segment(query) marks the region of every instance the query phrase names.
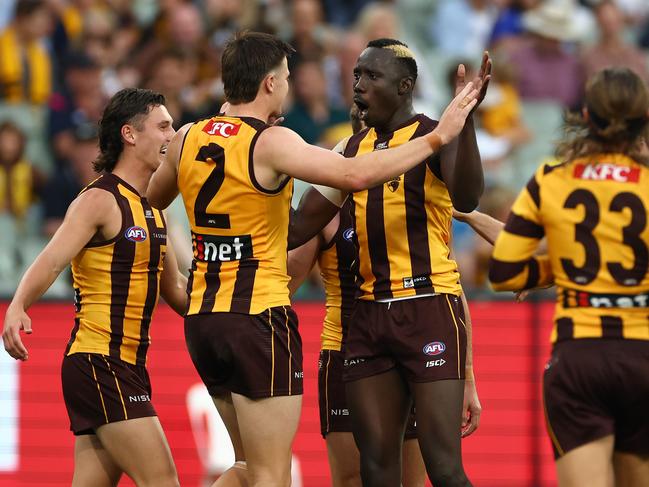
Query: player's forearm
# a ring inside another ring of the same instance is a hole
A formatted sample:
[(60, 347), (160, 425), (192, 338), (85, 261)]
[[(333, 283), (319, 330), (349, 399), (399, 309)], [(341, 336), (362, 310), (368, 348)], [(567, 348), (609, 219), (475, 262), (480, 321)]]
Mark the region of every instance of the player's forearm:
[(376, 186), (403, 174), (435, 153), (440, 150), (442, 142), (435, 138), (435, 131), (423, 137), (420, 137), (398, 147), (364, 154), (351, 159), (347, 165), (341, 181), (344, 186), (336, 186), (351, 192), (359, 191)]
[(476, 208), (484, 189), (484, 175), (472, 117), (469, 116), (464, 127), (458, 137), (458, 142), (454, 173), (453, 182), (449, 192), (455, 208), (463, 212), (470, 212)]
[(468, 304), (464, 292), (461, 296), (461, 299), (464, 312), (465, 320), (466, 335), (467, 339), (466, 354), (466, 361), (465, 368), (467, 372), (470, 371), (473, 376), (473, 361), (472, 338), (472, 321)]
[(330, 201), (315, 188), (311, 188), (302, 196), (297, 210), (292, 210), (290, 216), (288, 240), (288, 249), (291, 250), (300, 246), (307, 242), (320, 232), (332, 219), (339, 212), (339, 206)]
[(183, 316), (186, 310), (187, 304), (187, 294), (186, 290), (187, 286), (187, 278), (176, 269), (173, 268), (174, 278), (161, 280), (161, 295), (167, 304), (179, 315)]
[(499, 234), (504, 227), (504, 223), (484, 213), (477, 211), (472, 211), (464, 216), (462, 220), (471, 226), (473, 230), (493, 246)]
[(16, 307), (25, 311), (36, 301), (43, 295), (56, 279), (60, 273), (65, 267), (54, 260), (47, 252), (42, 252), (36, 259), (24, 274), (20, 282), (10, 305), (12, 307)]

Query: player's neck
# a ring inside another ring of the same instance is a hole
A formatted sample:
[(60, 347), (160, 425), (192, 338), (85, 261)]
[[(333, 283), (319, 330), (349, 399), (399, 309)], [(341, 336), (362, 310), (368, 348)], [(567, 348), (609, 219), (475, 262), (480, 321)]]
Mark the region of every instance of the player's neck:
[(376, 124), (374, 127), (377, 133), (390, 133), (401, 127), (417, 114), (411, 103), (407, 103), (397, 109), (390, 118), (381, 123)]
[(113, 169), (112, 173), (123, 180), (131, 186), (143, 197), (146, 195), (147, 187), (153, 173), (153, 169), (143, 164), (138, 164), (137, 161), (131, 161), (127, 158), (121, 157)]
[(234, 105), (230, 105), (226, 110), (225, 115), (235, 117), (248, 117), (257, 119), (266, 122), (271, 115), (271, 110), (264, 104), (254, 100), (253, 102)]

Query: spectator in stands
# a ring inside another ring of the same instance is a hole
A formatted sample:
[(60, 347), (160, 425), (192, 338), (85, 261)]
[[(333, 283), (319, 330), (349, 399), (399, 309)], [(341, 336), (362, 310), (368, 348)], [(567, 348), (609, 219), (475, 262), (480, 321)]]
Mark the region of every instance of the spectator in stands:
[(504, 4), (499, 11), (493, 26), (489, 42), (490, 49), (498, 49), (502, 47), (509, 49), (509, 43), (517, 44), (524, 33), (525, 29), (523, 23), (523, 14), (528, 10), (537, 6), (541, 0), (504, 0)]
[[(308, 144), (320, 144), (331, 149), (338, 141), (352, 133), (348, 120), (348, 110), (332, 107), (328, 101), (326, 80), (321, 64), (315, 60), (303, 62), (295, 68), (293, 75), (294, 79), (294, 90), (295, 102), (292, 108), (286, 115), (283, 125), (297, 132)], [(344, 133), (338, 132), (338, 139), (331, 135), (327, 135), (327, 131), (335, 130), (340, 124), (345, 128)]]
[(82, 52), (74, 52), (67, 55), (64, 75), (65, 85), (56, 93), (52, 97), (50, 104), (50, 135), (55, 157), (59, 160), (68, 160), (76, 149), (74, 133), (77, 129), (83, 126), (95, 126), (99, 121), (107, 99), (102, 91), (101, 74), (101, 68), (95, 61)]
[(44, 176), (41, 171), (34, 167), (26, 157), (25, 152), (26, 137), (19, 128), (10, 122), (2, 122), (0, 126), (0, 214), (7, 214), (17, 221), (23, 219), (36, 198), (36, 194), (41, 190), (44, 182)]
[(599, 41), (584, 52), (582, 61), (586, 78), (590, 78), (594, 74), (602, 69), (609, 67), (629, 67), (641, 76), (644, 80), (649, 81), (649, 75), (647, 69), (648, 56), (634, 46), (626, 42), (624, 35), (625, 23), (623, 13), (613, 0), (603, 0), (594, 7), (600, 34)]
[(491, 0), (443, 0), (438, 7), (434, 18), (430, 25), (431, 36), (435, 41), (438, 48), (445, 54), (449, 56), (478, 57), (486, 47), (495, 22), (498, 11)]
[(17, 0), (14, 19), (8, 27), (0, 33), (0, 102), (11, 103), (27, 103), (37, 105), (44, 105), (50, 96), (51, 90), (52, 69), (50, 56), (42, 42), (44, 37), (50, 32), (52, 24), (51, 13), (47, 3), (43, 0)]
[(509, 61), (517, 68), (518, 90), (524, 100), (554, 101), (566, 107), (577, 107), (582, 97), (583, 74), (581, 66), (576, 56), (565, 48), (563, 43), (576, 41), (582, 36), (574, 17), (576, 10), (571, 3), (546, 2), (524, 14), (523, 21), (528, 37), (514, 50), (509, 55)]

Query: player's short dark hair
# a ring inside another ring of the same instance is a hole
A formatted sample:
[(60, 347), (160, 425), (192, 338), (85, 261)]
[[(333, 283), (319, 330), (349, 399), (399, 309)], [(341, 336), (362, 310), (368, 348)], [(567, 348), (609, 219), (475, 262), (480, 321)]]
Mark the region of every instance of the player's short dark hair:
[(131, 124), (139, 130), (142, 126), (142, 120), (154, 107), (166, 104), (164, 96), (151, 90), (135, 88), (126, 88), (115, 94), (108, 103), (99, 122), (99, 145), (100, 153), (97, 159), (92, 163), (96, 172), (112, 172), (124, 148), (121, 132), (121, 128), (126, 124)]
[(226, 99), (229, 103), (236, 104), (252, 102), (256, 98), (260, 84), (266, 75), (273, 69), (279, 66), (283, 59), (290, 56), (295, 52), (294, 48), (274, 35), (259, 32), (245, 31), (237, 34), (228, 41), (223, 52), (221, 62), (222, 66), (222, 77)]
[(418, 70), (416, 61), (412, 52), (404, 42), (395, 39), (385, 38), (380, 38), (368, 42), (366, 48), (375, 48), (391, 50), (410, 76), (416, 81), (418, 74)]

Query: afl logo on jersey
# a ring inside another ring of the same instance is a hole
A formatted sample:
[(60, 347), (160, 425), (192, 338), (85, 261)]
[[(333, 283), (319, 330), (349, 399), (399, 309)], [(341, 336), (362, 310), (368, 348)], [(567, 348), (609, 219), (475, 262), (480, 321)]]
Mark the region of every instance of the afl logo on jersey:
[(210, 135), (223, 137), (227, 138), (231, 136), (237, 135), (241, 124), (236, 124), (229, 122), (210, 120), (203, 129), (204, 132)]
[(343, 235), (342, 233), (344, 239), (351, 242), (354, 236), (354, 230), (353, 228), (349, 228), (345, 230), (344, 229)]
[(442, 342), (432, 342), (427, 344), (423, 348), (423, 353), (430, 356), (433, 356), (441, 354), (446, 350), (446, 345)]
[(145, 241), (147, 237), (147, 233), (142, 227), (136, 226), (132, 226), (127, 229), (125, 233), (125, 237), (129, 240), (135, 242), (140, 242)]

